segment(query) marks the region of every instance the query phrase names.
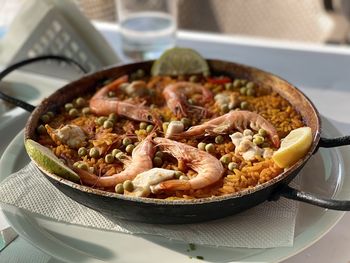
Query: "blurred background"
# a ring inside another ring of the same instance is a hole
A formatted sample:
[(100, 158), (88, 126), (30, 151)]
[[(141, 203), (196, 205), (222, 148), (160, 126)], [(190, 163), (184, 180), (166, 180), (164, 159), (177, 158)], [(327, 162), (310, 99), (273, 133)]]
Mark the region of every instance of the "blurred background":
[[(346, 0), (286, 0), (282, 1), (278, 0), (252, 0), (248, 1), (242, 0), (179, 0), (178, 25), (180, 29), (219, 33), (233, 35), (302, 42), (347, 45), (350, 43), (350, 32), (349, 28), (350, 20), (350, 1)], [(94, 20), (115, 23), (117, 20), (115, 0), (72, 0), (78, 5), (81, 10), (89, 19)], [(0, 37), (9, 23), (25, 0), (0, 0)]]

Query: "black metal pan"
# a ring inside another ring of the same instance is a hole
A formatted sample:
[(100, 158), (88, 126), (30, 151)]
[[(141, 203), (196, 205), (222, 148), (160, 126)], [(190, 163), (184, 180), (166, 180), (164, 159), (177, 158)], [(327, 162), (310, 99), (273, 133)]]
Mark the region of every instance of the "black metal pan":
[[(208, 60), (212, 74), (220, 73), (237, 78), (242, 78), (263, 83), (271, 87), (283, 97), (290, 102), (293, 106), (302, 116), (304, 123), (312, 129), (313, 139), (312, 146), (304, 157), (277, 177), (253, 188), (224, 196), (181, 201), (177, 200), (165, 200), (125, 196), (114, 193), (99, 190), (77, 184), (45, 171), (37, 165), (45, 177), (56, 187), (70, 198), (107, 216), (134, 221), (150, 223), (174, 224), (198, 222), (220, 218), (240, 212), (257, 205), (267, 200), (277, 200), (280, 196), (326, 208), (345, 211), (350, 210), (350, 201), (333, 200), (320, 197), (291, 188), (288, 184), (300, 171), (315, 151), (320, 147), (335, 147), (350, 144), (350, 136), (328, 139), (321, 137), (321, 126), (319, 113), (313, 104), (304, 94), (291, 84), (275, 75), (258, 69), (230, 62), (215, 60)], [(115, 78), (133, 72), (137, 69), (143, 69), (149, 73), (153, 61), (149, 61), (108, 68), (85, 76), (61, 88), (44, 100), (36, 107), (23, 107), (23, 103), (18, 105), (32, 112), (25, 127), (25, 139), (37, 140), (36, 128), (39, 124), (40, 116), (48, 111), (56, 111), (61, 106), (84, 93), (94, 91), (96, 86), (108, 79)]]

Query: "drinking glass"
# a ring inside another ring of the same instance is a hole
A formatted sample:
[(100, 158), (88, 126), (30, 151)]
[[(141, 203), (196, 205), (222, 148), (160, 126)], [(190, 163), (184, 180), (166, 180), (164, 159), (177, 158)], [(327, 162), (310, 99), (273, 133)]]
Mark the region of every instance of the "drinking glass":
[(158, 58), (163, 52), (165, 50), (174, 46), (176, 40), (177, 18), (177, 0), (116, 0), (117, 6), (117, 11), (122, 43), (122, 50), (123, 54), (127, 60), (138, 61)]

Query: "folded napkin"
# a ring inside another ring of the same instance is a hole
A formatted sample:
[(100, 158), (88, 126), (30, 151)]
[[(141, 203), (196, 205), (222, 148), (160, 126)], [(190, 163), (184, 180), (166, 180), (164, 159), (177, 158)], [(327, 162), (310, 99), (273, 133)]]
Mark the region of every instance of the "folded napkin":
[(282, 198), (276, 202), (266, 202), (239, 214), (221, 219), (202, 223), (181, 225), (157, 225), (130, 222), (123, 220), (111, 220), (91, 209), (79, 204), (67, 197), (53, 186), (39, 171), (33, 163), (29, 163), (26, 167), (5, 179), (0, 185), (0, 202), (18, 207), (63, 222), (90, 227), (132, 234), (147, 234), (158, 235), (168, 239), (203, 245), (231, 247), (264, 248), (287, 246), (293, 246), (295, 221), (297, 213), (297, 202)]

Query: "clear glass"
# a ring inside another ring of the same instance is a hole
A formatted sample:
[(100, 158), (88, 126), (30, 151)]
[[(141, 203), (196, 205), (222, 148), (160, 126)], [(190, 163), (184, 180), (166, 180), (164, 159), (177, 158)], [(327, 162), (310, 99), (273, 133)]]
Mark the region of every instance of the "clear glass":
[(177, 18), (177, 0), (117, 0), (117, 10), (122, 42), (122, 50), (123, 54), (127, 60), (138, 61), (158, 58), (165, 50), (174, 46), (176, 40)]

